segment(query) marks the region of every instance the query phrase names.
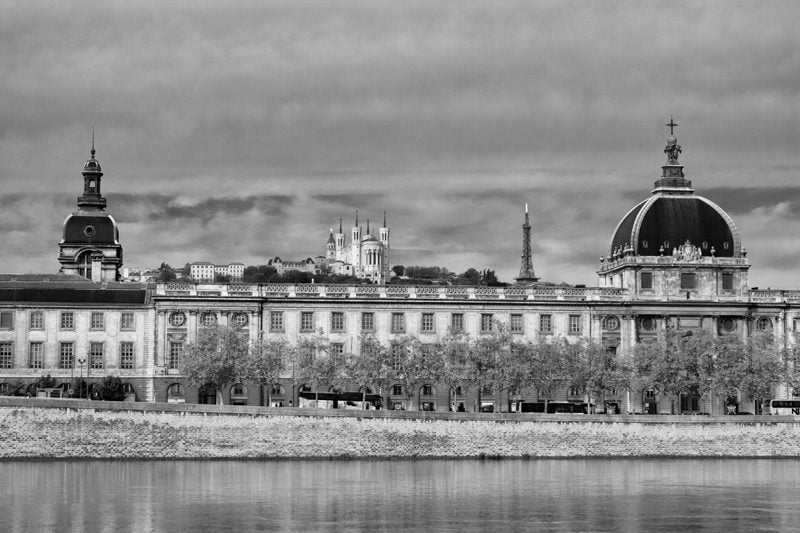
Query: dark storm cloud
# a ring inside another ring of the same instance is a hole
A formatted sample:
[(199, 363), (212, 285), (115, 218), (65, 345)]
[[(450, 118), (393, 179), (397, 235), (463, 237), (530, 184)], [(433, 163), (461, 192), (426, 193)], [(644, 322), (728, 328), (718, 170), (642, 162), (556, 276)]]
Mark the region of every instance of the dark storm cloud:
[[(0, 19), (0, 68), (4, 82), (0, 103), (0, 181), (4, 193), (30, 196), (1, 205), (0, 230), (15, 232), (3, 240), (17, 252), (7, 261), (16, 269), (51, 266), (62, 217), (72, 210), (82, 183), (80, 171), (95, 123), (109, 209), (118, 219), (127, 262), (144, 265), (195, 259), (261, 261), (268, 256), (305, 257), (323, 252), (328, 229), (343, 217), (350, 226), (355, 209), (374, 222), (387, 210), (395, 257), (410, 264), (438, 263), (454, 271), (489, 266), (508, 279), (518, 268), (523, 204), (529, 202), (533, 219), (536, 272), (583, 283), (594, 279), (594, 266), (619, 218), (637, 201), (646, 198), (663, 162), (664, 124), (674, 113), (689, 175), (699, 191), (735, 214), (744, 239), (764, 245), (780, 245), (769, 229), (779, 223), (793, 231), (797, 200), (790, 189), (782, 200), (767, 191), (733, 191), (754, 185), (791, 189), (797, 177), (800, 112), (800, 35), (794, 28), (800, 9), (794, 2), (672, 2), (662, 5), (633, 2), (475, 2), (454, 4), (426, 2), (348, 2), (335, 2), (148, 3), (18, 3), (4, 7)], [(30, 214), (45, 212), (60, 220), (46, 223)], [(40, 261), (15, 258), (39, 249)], [(65, 196), (34, 201), (35, 195), (56, 192)], [(775, 265), (769, 276), (786, 275), (787, 267)]]
[(205, 225), (212, 220), (240, 214), (253, 210), (258, 211), (266, 217), (283, 217), (296, 200), (288, 195), (276, 195), (237, 197), (221, 197), (197, 199), (185, 196), (150, 194), (110, 194), (108, 200), (110, 205), (114, 206), (113, 213), (117, 222), (137, 222), (145, 220), (162, 223), (183, 223), (189, 220), (198, 220)]

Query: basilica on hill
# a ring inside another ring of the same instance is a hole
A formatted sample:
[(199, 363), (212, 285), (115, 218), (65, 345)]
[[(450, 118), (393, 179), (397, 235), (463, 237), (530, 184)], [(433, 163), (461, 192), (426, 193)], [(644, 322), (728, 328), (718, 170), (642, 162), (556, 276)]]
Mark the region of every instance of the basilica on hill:
[[(723, 208), (697, 193), (680, 160), (681, 150), (671, 119), (663, 162), (650, 187), (642, 180), (642, 200), (625, 213), (610, 234), (608, 249), (599, 250), (598, 282), (587, 286), (565, 286), (542, 283), (535, 275), (528, 210), (523, 218), (521, 267), (515, 283), (506, 287), (462, 286), (397, 286), (384, 284), (388, 271), (389, 230), (385, 220), (376, 237), (368, 230), (363, 236), (357, 218), (348, 243), (342, 228), (328, 237), (325, 260), (334, 271), (350, 266), (378, 283), (361, 285), (164, 283), (152, 284), (118, 282), (123, 256), (119, 228), (107, 209), (100, 185), (103, 175), (93, 147), (83, 169), (83, 192), (77, 202), (77, 210), (65, 219), (59, 251), (60, 274), (0, 276), (0, 395), (49, 373), (61, 389), (68, 390), (79, 376), (95, 384), (106, 375), (120, 376), (130, 401), (208, 403), (221, 393), (226, 404), (298, 406), (304, 387), (287, 374), (268, 391), (252, 382), (237, 383), (222, 391), (191, 387), (180, 373), (181, 352), (205, 328), (220, 324), (238, 327), (251, 339), (284, 339), (293, 344), (310, 335), (324, 337), (332, 353), (358, 353), (362, 335), (369, 332), (385, 345), (408, 335), (428, 344), (456, 331), (475, 337), (488, 333), (499, 321), (522, 340), (593, 338), (618, 355), (630, 354), (636, 345), (658, 337), (670, 329), (708, 332), (745, 338), (757, 331), (771, 331), (791, 350), (800, 331), (800, 290), (756, 290), (748, 287), (749, 260), (737, 226)], [(381, 392), (384, 407), (393, 408), (412, 398), (414, 410), (481, 410), (480, 394), (425, 381), (408, 392), (400, 382)], [(640, 390), (608, 390), (605, 407), (628, 413), (677, 413), (685, 410), (719, 412), (719, 402), (703, 397), (663, 398), (648, 386)], [(581, 392), (565, 389), (546, 397), (536, 389), (505, 397), (501, 411), (514, 410), (514, 404), (551, 400), (581, 402)], [(758, 413), (761, 405), (752, 398), (737, 398), (743, 410)]]

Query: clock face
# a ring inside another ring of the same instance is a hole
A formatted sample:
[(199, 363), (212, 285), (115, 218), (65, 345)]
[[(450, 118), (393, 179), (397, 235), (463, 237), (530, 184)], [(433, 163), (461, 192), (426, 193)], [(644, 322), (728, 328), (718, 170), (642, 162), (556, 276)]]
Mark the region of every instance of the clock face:
[(96, 232), (95, 228), (91, 225), (87, 225), (84, 229), (83, 231), (85, 235), (89, 237), (94, 236)]
[(169, 318), (169, 322), (171, 326), (179, 327), (184, 325), (186, 319), (184, 313), (180, 312), (173, 312)]

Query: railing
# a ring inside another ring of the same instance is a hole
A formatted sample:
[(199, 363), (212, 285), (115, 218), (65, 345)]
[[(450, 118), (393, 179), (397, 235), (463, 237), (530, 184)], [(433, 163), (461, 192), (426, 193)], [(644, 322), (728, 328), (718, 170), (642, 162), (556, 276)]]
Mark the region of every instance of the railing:
[[(608, 287), (532, 286), (491, 287), (477, 286), (416, 286), (289, 284), (213, 284), (159, 283), (155, 292), (155, 297), (182, 297), (231, 298), (243, 297), (274, 298), (347, 298), (436, 299), (518, 300), (539, 301), (593, 301), (622, 300), (630, 296), (627, 289)], [(767, 293), (771, 294), (777, 291), (756, 291), (760, 299)], [(800, 298), (800, 291), (785, 291), (793, 293), (793, 298)]]

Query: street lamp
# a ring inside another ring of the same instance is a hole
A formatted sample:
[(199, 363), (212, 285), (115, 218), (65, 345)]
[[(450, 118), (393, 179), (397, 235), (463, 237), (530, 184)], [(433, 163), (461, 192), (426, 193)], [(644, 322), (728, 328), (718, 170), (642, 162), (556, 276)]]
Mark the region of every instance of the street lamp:
[[(86, 360), (85, 358), (79, 358), (78, 357), (77, 362), (80, 366), (80, 373), (79, 384), (81, 384), (81, 389), (82, 387), (82, 383), (81, 383), (83, 379), (82, 377), (82, 373), (83, 365), (85, 364)], [(81, 397), (81, 393), (79, 390), (78, 396)]]

